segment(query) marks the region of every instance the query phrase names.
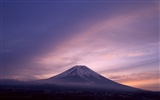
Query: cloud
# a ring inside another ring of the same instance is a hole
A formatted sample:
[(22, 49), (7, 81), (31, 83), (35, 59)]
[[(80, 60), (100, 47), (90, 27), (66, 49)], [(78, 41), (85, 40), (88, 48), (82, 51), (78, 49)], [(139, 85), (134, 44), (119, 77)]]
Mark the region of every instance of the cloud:
[(112, 75), (108, 76), (108, 78), (120, 83), (131, 86), (144, 89), (148, 89), (152, 90), (156, 91), (155, 90), (159, 91), (159, 84), (158, 86), (159, 82), (159, 71), (155, 70), (150, 71), (142, 72), (137, 73), (135, 72), (130, 74), (122, 75)]
[[(129, 73), (135, 71), (141, 71), (150, 70), (155, 69), (153, 70), (158, 70), (159, 62), (158, 58), (154, 59), (147, 60), (145, 61), (146, 60), (142, 61), (132, 62), (129, 60), (131, 62), (126, 63), (128, 62), (124, 63), (121, 63), (121, 65), (117, 65), (115, 64), (116, 65), (109, 67), (111, 68), (104, 70), (102, 70), (99, 72), (103, 74), (108, 73), (113, 73), (128, 72)], [(114, 67), (114, 66), (118, 66), (119, 67)]]
[(116, 75), (118, 76), (114, 75), (116, 76), (112, 75), (108, 76), (108, 78), (115, 80), (119, 82), (133, 81), (137, 81), (150, 79), (157, 78), (158, 80), (159, 76), (159, 72), (155, 70), (151, 70), (153, 71), (140, 72), (136, 73), (136, 72), (130, 74), (124, 75)]

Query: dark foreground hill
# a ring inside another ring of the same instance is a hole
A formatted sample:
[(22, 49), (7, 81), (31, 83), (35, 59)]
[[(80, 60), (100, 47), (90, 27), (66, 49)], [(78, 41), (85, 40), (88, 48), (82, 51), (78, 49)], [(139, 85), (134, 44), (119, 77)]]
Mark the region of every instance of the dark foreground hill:
[(41, 85), (39, 86), (5, 86), (1, 87), (0, 92), (0, 99), (3, 100), (160, 100), (160, 92), (151, 92), (147, 91), (135, 92), (108, 92), (104, 90), (99, 89), (79, 89), (62, 87), (46, 85)]

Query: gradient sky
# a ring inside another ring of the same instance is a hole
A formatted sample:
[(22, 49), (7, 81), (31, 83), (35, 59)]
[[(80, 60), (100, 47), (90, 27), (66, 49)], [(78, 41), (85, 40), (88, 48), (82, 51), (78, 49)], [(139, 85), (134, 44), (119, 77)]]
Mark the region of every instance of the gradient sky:
[(159, 85), (159, 20), (159, 4), (158, 0), (86, 0), (57, 0), (59, 1), (52, 0), (2, 0), (1, 5), (1, 31), (2, 35), (1, 42), (2, 47), (1, 52), (1, 56), (2, 60), (1, 65), (1, 78), (7, 78), (25, 80), (39, 79), (48, 78), (60, 73), (76, 65), (85, 65), (104, 76), (117, 82), (131, 86), (151, 90), (160, 90)]

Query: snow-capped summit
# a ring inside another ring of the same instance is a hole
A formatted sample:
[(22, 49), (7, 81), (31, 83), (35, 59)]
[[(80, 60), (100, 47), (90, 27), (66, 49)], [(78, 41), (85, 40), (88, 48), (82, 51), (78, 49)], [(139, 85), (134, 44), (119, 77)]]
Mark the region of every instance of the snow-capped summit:
[(79, 65), (77, 65), (75, 66), (60, 74), (52, 78), (61, 78), (75, 76), (80, 77), (86, 80), (88, 80), (87, 77), (93, 77), (97, 79), (101, 78), (100, 77), (100, 75), (92, 70), (85, 66)]
[(65, 82), (74, 83), (81, 83), (79, 84), (86, 83), (96, 83), (105, 82), (106, 80), (107, 79), (94, 71), (83, 65), (77, 65), (73, 67), (62, 73), (48, 79), (48, 80), (53, 81), (58, 81), (62, 82), (61, 81)]

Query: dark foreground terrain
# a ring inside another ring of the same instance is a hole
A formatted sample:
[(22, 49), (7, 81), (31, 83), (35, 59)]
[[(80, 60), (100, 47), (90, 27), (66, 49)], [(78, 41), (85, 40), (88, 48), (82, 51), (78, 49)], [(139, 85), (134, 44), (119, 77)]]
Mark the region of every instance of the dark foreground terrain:
[(1, 86), (0, 91), (0, 99), (3, 100), (160, 100), (160, 92), (136, 92), (132, 93), (128, 92), (111, 92), (113, 91), (108, 92), (104, 90), (89, 89), (74, 89), (62, 87), (58, 87), (42, 86)]

